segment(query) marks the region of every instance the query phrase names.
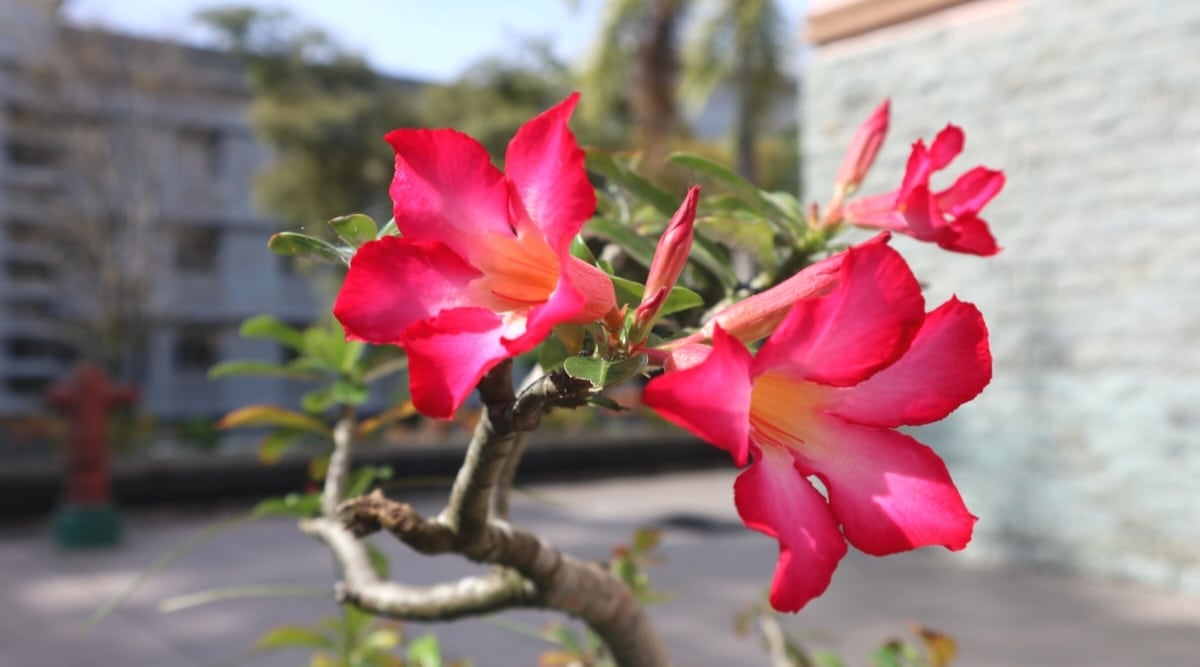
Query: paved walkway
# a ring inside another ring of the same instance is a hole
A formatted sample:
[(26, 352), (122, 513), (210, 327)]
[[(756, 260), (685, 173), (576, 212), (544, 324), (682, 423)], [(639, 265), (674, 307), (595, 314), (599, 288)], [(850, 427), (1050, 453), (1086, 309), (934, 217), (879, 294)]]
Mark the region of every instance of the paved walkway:
[[(226, 601), (170, 613), (158, 611), (160, 600), (200, 589), (251, 583), (323, 586), (330, 582), (331, 562), (324, 549), (284, 520), (267, 520), (234, 528), (194, 550), (152, 580), (129, 604), (94, 628), (82, 631), (77, 623), (160, 556), (229, 511), (204, 514), (140, 513), (127, 516), (126, 542), (117, 550), (85, 554), (56, 552), (45, 528), (0, 526), (0, 667), (202, 667), (237, 664), (267, 667), (308, 664), (299, 652), (240, 657), (259, 635), (278, 623), (310, 623), (335, 611), (332, 601), (299, 598)], [(854, 665), (865, 665), (869, 648), (915, 620), (953, 635), (960, 641), (962, 667), (1123, 667), (1200, 665), (1200, 599), (1172, 596), (1130, 586), (1086, 581), (1071, 576), (975, 563), (969, 556), (933, 550), (881, 559), (852, 555), (839, 568), (829, 592), (798, 616), (787, 618), (787, 627), (813, 640), (812, 646), (838, 649)], [(638, 524), (664, 524), (663, 564), (653, 572), (656, 586), (676, 592), (676, 598), (652, 610), (679, 666), (768, 665), (755, 640), (735, 638), (731, 628), (734, 610), (757, 596), (769, 582), (775, 549), (773, 541), (739, 527), (731, 503), (732, 470), (536, 487), (539, 499), (521, 498), (514, 519), (539, 530), (575, 554), (601, 559)], [(436, 627), (450, 656), (473, 656), (478, 667), (532, 667), (544, 645), (488, 622), (466, 621)], [(395, 573), (414, 583), (427, 583), (471, 569), (454, 559), (411, 556), (390, 545)], [(537, 627), (552, 615), (526, 612), (508, 616)], [(414, 502), (426, 512), (434, 508), (431, 497)]]

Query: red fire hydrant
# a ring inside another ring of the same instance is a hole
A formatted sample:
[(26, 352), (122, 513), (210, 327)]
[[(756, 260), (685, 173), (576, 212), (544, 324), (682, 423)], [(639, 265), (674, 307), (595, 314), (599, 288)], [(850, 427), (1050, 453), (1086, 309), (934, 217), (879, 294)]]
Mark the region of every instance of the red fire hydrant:
[(56, 541), (62, 548), (79, 549), (114, 545), (119, 541), (121, 524), (119, 515), (111, 500), (109, 472), (109, 451), (106, 439), (108, 417), (115, 407), (133, 402), (137, 396), (137, 389), (113, 385), (98, 365), (87, 363), (81, 365), (64, 381), (55, 386), (48, 395), (50, 403), (66, 414), (69, 420), (69, 434), (65, 452), (65, 495), (63, 503), (54, 518)]

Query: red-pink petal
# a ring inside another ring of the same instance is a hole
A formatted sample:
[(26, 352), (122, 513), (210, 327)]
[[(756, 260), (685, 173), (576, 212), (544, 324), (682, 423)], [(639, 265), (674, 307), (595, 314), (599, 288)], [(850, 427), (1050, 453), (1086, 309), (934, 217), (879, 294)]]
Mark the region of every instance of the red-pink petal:
[(871, 555), (886, 555), (925, 546), (940, 545), (955, 551), (964, 548), (970, 540), (976, 518), (967, 510), (942, 461), (932, 450), (906, 435), (893, 430), (861, 426), (830, 416), (816, 420), (803, 447), (792, 449), (800, 469), (819, 476), (828, 490), (830, 507), (843, 528), (843, 533), (853, 546)]
[(795, 612), (826, 590), (838, 563), (847, 551), (846, 542), (832, 516), (825, 500), (793, 465), (790, 455), (773, 447), (756, 448), (754, 462), (735, 481), (735, 502), (740, 515), (748, 527), (778, 539), (780, 552), (770, 592), (770, 603), (778, 611)]
[(901, 210), (902, 217), (908, 229), (899, 230), (916, 238), (926, 241), (935, 241), (943, 237), (946, 224), (942, 211), (938, 208), (936, 199), (926, 184), (914, 186), (906, 197)]
[(865, 425), (884, 427), (926, 424), (943, 418), (981, 392), (991, 379), (991, 362), (986, 325), (979, 311), (972, 305), (953, 298), (930, 313), (910, 347), (899, 360), (856, 386), (831, 390), (832, 400), (827, 410), (849, 421)]
[(489, 232), (513, 235), (508, 219), (508, 193), (503, 176), (492, 164), (484, 147), (471, 137), (453, 130), (401, 129), (385, 135), (396, 154), (395, 174), (390, 189), (397, 226), (405, 237), (418, 240), (440, 240), (468, 261), (476, 247), (476, 238)]
[(750, 374), (751, 355), (742, 344), (718, 327), (714, 333), (712, 350), (702, 362), (683, 370), (669, 371), (651, 380), (644, 389), (643, 402), (669, 421), (730, 452), (738, 465), (744, 465), (748, 457), (750, 400), (752, 385)]
[(937, 194), (938, 207), (954, 218), (970, 214), (976, 214), (982, 210), (991, 199), (995, 197), (1005, 184), (1005, 176), (1002, 172), (981, 167), (976, 167), (961, 175), (948, 189)]
[(887, 193), (862, 197), (851, 202), (846, 208), (846, 218), (853, 224), (857, 225), (901, 232), (909, 234), (909, 225), (899, 211), (900, 202), (897, 201), (899, 190)]
[(524, 214), (541, 232), (550, 247), (556, 251), (565, 251), (573, 238), (595, 209), (595, 193), (584, 168), (584, 156), (567, 124), (580, 96), (576, 92), (554, 107), (525, 123), (518, 131), (506, 149), (505, 170), (516, 194), (513, 219), (522, 221)]
[(387, 237), (363, 245), (354, 256), (334, 306), (333, 313), (342, 324), (348, 337), (375, 343), (397, 343), (407, 328), (415, 322), (432, 317), (442, 310), (473, 305), (467, 295), (467, 284), (480, 274), (445, 245), (436, 241), (415, 241), (408, 238)]
[(966, 215), (957, 220), (948, 227), (949, 234), (944, 236), (938, 242), (939, 246), (949, 250), (982, 256), (988, 256), (995, 255), (1001, 250), (991, 233), (985, 221), (973, 215)]
[(523, 333), (515, 338), (506, 340), (505, 344), (513, 355), (521, 354), (533, 348), (549, 335), (553, 327), (563, 323), (578, 324), (587, 324), (597, 321), (615, 305), (615, 295), (611, 279), (599, 269), (568, 255), (562, 258), (562, 268), (557, 286), (545, 303), (532, 309), (528, 312)]
[(486, 372), (511, 355), (502, 343), (504, 324), (495, 313), (479, 307), (445, 311), (435, 318), (418, 322), (407, 330), (403, 342), (409, 358), (410, 391), (414, 405), (421, 413), (431, 417), (449, 419), (475, 387)]
[(937, 171), (943, 169), (960, 154), (965, 143), (965, 134), (959, 127), (952, 125), (947, 125), (935, 138), (929, 150), (929, 156), (931, 171)]
[(842, 279), (828, 296), (799, 300), (760, 350), (754, 364), (754, 376), (772, 369), (793, 378), (834, 386), (854, 385), (895, 361), (909, 345), (924, 320), (924, 304), (919, 285), (902, 257), (884, 243), (871, 243), (848, 250), (842, 266)]

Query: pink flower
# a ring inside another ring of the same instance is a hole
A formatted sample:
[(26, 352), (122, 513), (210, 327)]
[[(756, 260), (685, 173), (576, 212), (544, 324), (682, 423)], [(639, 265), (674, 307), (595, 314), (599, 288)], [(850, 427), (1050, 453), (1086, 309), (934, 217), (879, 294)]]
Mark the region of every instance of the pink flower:
[(583, 167), (583, 155), (566, 123), (579, 98), (576, 94), (522, 126), (506, 149), (506, 175), (493, 167), (485, 149), (475, 140), (454, 130), (395, 130), (385, 137), (396, 152), (396, 172), (390, 190), (400, 237), (388, 237), (363, 245), (355, 255), (333, 310), (351, 339), (403, 346), (409, 354), (412, 401), (423, 414), (449, 418), (486, 372), (504, 359), (533, 349), (558, 323), (593, 323), (616, 305), (611, 282), (603, 272), (569, 255), (569, 243), (595, 209), (595, 196)]
[(897, 191), (861, 198), (846, 206), (846, 217), (852, 224), (897, 231), (953, 251), (986, 256), (994, 255), (1000, 250), (986, 223), (979, 215), (983, 208), (1003, 187), (1005, 180), (1004, 173), (978, 166), (963, 174), (953, 185), (938, 193), (933, 193), (928, 182), (932, 174), (946, 167), (962, 150), (965, 139), (963, 131), (955, 126), (949, 125), (937, 135), (929, 149), (920, 139), (913, 146), (902, 185)]
[[(799, 300), (754, 357), (743, 344), (718, 326), (706, 354), (695, 343), (674, 355), (666, 373), (649, 382), (642, 400), (667, 419), (728, 451), (740, 466), (753, 459), (735, 483), (735, 505), (747, 526), (779, 539), (780, 553), (771, 590), (771, 604), (780, 611), (796, 611), (826, 589), (848, 543), (869, 554), (884, 555), (934, 544), (958, 551), (968, 543), (976, 519), (967, 510), (942, 461), (932, 450), (894, 428), (937, 421), (979, 393), (991, 378), (991, 363), (984, 321), (974, 306), (952, 299), (926, 315), (920, 288), (903, 258), (881, 241), (848, 250), (840, 266), (841, 278), (827, 295)], [(824, 495), (811, 484), (809, 477), (820, 479)]]

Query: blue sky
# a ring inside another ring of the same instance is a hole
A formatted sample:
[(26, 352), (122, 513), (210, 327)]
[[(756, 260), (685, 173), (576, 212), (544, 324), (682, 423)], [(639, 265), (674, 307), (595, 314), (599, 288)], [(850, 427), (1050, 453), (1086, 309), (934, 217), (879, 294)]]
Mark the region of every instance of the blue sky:
[[(306, 23), (319, 26), (335, 35), (344, 44), (364, 55), (374, 66), (390, 74), (446, 81), (451, 79), (476, 60), (511, 49), (525, 36), (549, 37), (559, 55), (572, 60), (585, 56), (599, 21), (604, 0), (434, 0), (277, 0), (273, 2), (214, 0), (67, 0), (66, 12), (77, 23), (104, 25), (113, 29), (154, 37), (195, 40), (198, 34), (189, 24), (191, 15), (200, 8), (236, 4), (286, 9)], [(798, 33), (804, 0), (782, 0), (793, 34)]]

